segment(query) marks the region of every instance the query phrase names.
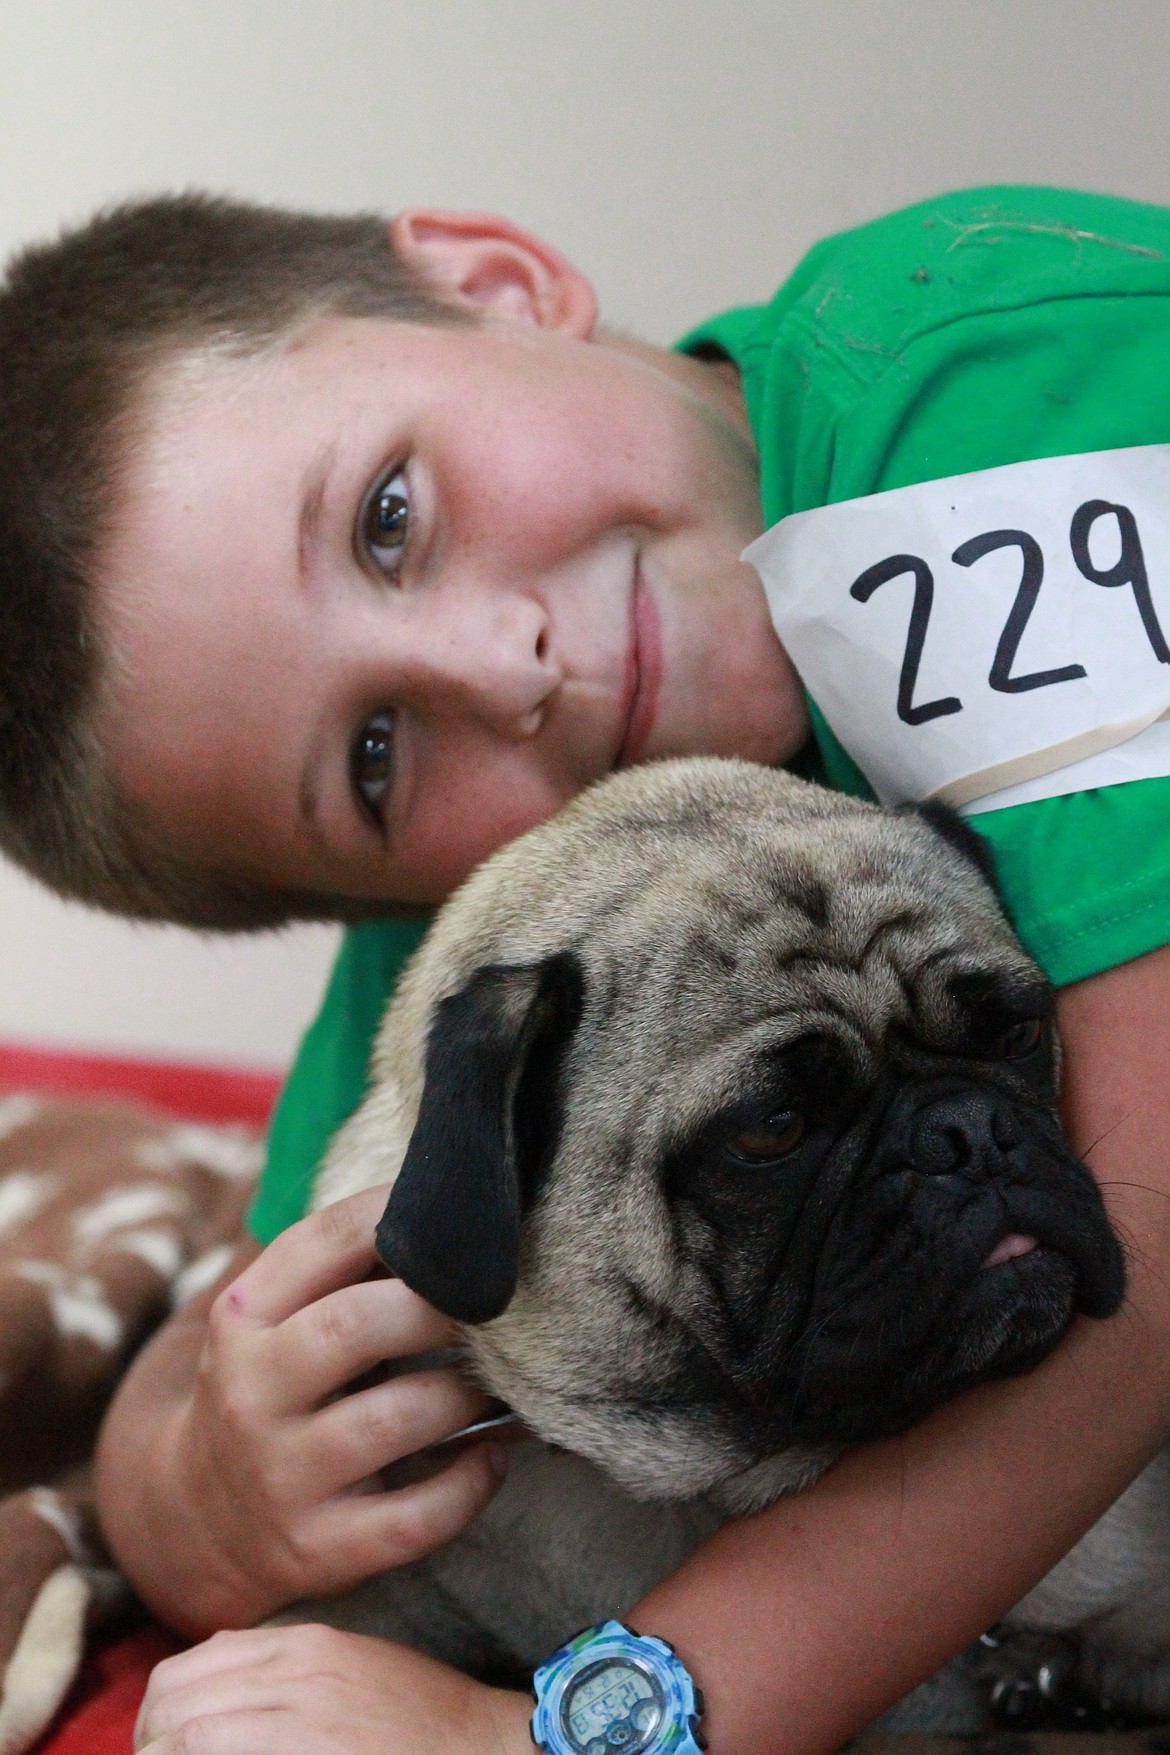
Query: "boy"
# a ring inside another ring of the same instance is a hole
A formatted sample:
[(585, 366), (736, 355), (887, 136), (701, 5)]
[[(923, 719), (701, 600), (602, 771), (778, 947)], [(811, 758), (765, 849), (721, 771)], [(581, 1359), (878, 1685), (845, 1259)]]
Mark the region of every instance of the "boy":
[[(766, 312), (730, 313), (673, 355), (601, 335), (590, 287), (554, 250), (488, 217), (406, 212), (390, 228), (396, 263), (345, 267), (337, 230), (308, 247), (271, 215), (253, 225), (190, 201), (100, 222), (72, 246), (19, 264), (0, 316), (8, 693), (3, 809), (10, 849), (57, 886), (127, 910), (230, 926), (317, 912), (351, 918), (435, 902), (486, 852), (619, 763), (698, 750), (782, 762), (805, 742), (805, 705), (742, 546), (786, 512), (982, 467), (1169, 439), (1170, 214), (1092, 197), (1023, 190), (946, 198), (818, 247)], [(830, 1748), (1019, 1599), (1164, 1441), (1170, 1405), (1166, 1236), (1170, 900), (1163, 770), (1124, 786), (1061, 794), (973, 819), (992, 841), (1021, 933), (1060, 985), (1068, 1129), (1100, 1177), (1131, 1254), (1129, 1320), (1079, 1328), (1035, 1375), (963, 1398), (899, 1442), (858, 1451), (800, 1498), (726, 1529), (631, 1613), (639, 1628), (672, 1639), (708, 1693), (708, 1729), (720, 1751)], [(267, 1176), (241, 1278), (169, 1325), (141, 1358), (109, 1418), (99, 1470), (104, 1517), (117, 1555), (158, 1612), (193, 1633), (249, 1623), (297, 1596), (341, 1587), (451, 1536), (491, 1492), (492, 1459), (472, 1453), (422, 1489), (355, 1493), (382, 1464), (474, 1416), (474, 1397), (443, 1375), (335, 1396), (374, 1360), (435, 1345), (441, 1326), (397, 1285), (365, 1281), (376, 1202), (361, 1199), (296, 1226), (320, 1146), (360, 1091), (364, 1047), (403, 950), (401, 929), (372, 919), (355, 928), (276, 1124)], [(222, 1635), (161, 1669), (144, 1708), (139, 1747), (324, 1751), (527, 1746), (527, 1703), (380, 1643), (298, 1628)], [(814, 713), (827, 773), (859, 784)]]

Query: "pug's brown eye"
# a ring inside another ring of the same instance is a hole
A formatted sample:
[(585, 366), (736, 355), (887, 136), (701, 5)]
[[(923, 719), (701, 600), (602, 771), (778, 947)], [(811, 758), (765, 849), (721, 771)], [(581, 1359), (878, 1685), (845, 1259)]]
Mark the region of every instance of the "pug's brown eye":
[(799, 1112), (785, 1111), (777, 1114), (761, 1125), (743, 1130), (728, 1142), (728, 1149), (733, 1157), (752, 1164), (766, 1163), (780, 1159), (792, 1152), (800, 1142), (805, 1132), (804, 1118)]
[(1023, 1057), (1033, 1052), (1039, 1045), (1044, 1033), (1044, 1022), (1037, 1017), (1018, 1021), (999, 1036), (996, 1046), (998, 1056), (1007, 1059)]

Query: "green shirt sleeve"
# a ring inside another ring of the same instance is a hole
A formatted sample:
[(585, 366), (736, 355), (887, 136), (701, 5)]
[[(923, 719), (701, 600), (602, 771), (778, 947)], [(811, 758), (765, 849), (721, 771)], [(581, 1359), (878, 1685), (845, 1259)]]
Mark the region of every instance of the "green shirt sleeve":
[(266, 1162), (248, 1220), (250, 1231), (264, 1245), (305, 1214), (315, 1173), (334, 1132), (356, 1108), (365, 1091), (370, 1050), (381, 1016), (402, 970), (426, 930), (426, 920), (378, 920), (347, 929), (320, 1010), (304, 1038), (270, 1125)]

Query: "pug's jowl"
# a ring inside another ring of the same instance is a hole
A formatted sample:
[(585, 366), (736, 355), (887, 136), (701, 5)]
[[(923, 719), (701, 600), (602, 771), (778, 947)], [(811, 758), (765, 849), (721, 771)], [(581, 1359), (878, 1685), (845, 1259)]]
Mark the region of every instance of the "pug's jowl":
[(1103, 1318), (1121, 1303), (1124, 1265), (1093, 1181), (1065, 1144), (1056, 1117), (1051, 993), (1004, 920), (981, 841), (952, 816), (885, 811), (749, 764), (704, 759), (647, 766), (609, 779), (487, 862), (441, 912), (390, 1004), (373, 1056), (370, 1095), (336, 1139), (315, 1189), (316, 1206), (385, 1180), (394, 1184), (379, 1232), (379, 1254), (415, 1290), (461, 1322), (471, 1369), (531, 1428), (494, 1503), (463, 1537), (418, 1564), (376, 1579), (327, 1612), (332, 1621), (405, 1639), (481, 1674), (524, 1673), (578, 1627), (625, 1609), (722, 1519), (810, 1483), (846, 1445), (904, 1429), (940, 1402), (981, 1380), (1031, 1368), (1057, 1343), (1077, 1311)]

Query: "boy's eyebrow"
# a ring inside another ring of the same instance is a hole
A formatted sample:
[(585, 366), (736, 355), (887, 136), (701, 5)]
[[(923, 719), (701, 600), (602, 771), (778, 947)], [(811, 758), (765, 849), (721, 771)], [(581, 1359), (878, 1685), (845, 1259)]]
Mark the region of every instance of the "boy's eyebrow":
[(298, 521), (298, 566), (302, 585), (306, 585), (313, 575), (321, 539), (322, 512), (327, 496), (327, 491), (338, 449), (338, 439), (335, 435), (323, 445), (311, 460), (303, 478)]

